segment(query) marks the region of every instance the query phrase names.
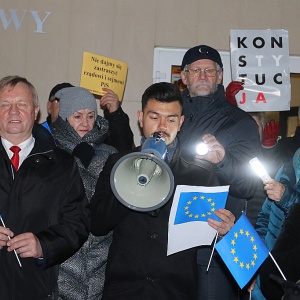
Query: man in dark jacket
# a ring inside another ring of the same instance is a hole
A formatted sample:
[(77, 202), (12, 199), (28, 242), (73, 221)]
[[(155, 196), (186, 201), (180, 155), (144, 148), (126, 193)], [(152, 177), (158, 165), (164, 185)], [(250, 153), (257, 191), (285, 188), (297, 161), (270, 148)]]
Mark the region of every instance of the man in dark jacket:
[(71, 256), (79, 249), (88, 237), (89, 225), (89, 213), (83, 187), (75, 161), (69, 154), (55, 147), (51, 136), (40, 124), (34, 124), (39, 108), (36, 90), (26, 79), (18, 76), (9, 76), (0, 80), (0, 167), (1, 171), (0, 190), (0, 211), (3, 223), (0, 224), (0, 299), (7, 300), (36, 299), (57, 299), (57, 289), (58, 265)]
[[(181, 76), (183, 83), (187, 85), (187, 89), (183, 91), (183, 111), (185, 118), (179, 137), (182, 147), (191, 151), (195, 152), (196, 146), (200, 141), (204, 141), (210, 149), (208, 153), (199, 157), (212, 163), (217, 176), (221, 185), (230, 185), (228, 203), (231, 211), (235, 210), (237, 218), (245, 208), (245, 199), (249, 199), (254, 195), (258, 180), (250, 168), (248, 161), (256, 156), (260, 157), (260, 140), (257, 126), (254, 120), (245, 112), (226, 101), (224, 88), (221, 84), (223, 78), (222, 61), (218, 51), (206, 45), (199, 45), (188, 50), (183, 57), (181, 68)], [(232, 278), (227, 272), (226, 267), (216, 253), (211, 265), (213, 267), (208, 273), (206, 271), (211, 249), (200, 249), (198, 255), (199, 281), (198, 286), (199, 292), (198, 299), (212, 300), (217, 299), (230, 300), (234, 299), (232, 288), (237, 291), (236, 282), (229, 283), (227, 278)]]
[[(132, 210), (119, 202), (113, 194), (110, 184), (110, 177), (113, 166), (124, 154), (122, 154), (114, 154), (109, 157), (97, 183), (96, 190), (90, 204), (91, 214), (91, 232), (95, 235), (103, 235), (113, 229), (113, 241), (109, 252), (103, 298), (104, 300), (117, 299), (127, 300), (136, 299), (196, 299), (196, 247), (167, 256), (168, 223), (172, 199), (159, 209), (149, 212), (140, 212)], [(145, 139), (150, 138), (157, 131), (165, 140), (167, 147), (166, 163), (168, 163), (174, 175), (175, 185), (210, 186), (219, 185), (213, 171), (211, 163), (195, 158), (195, 155), (181, 150), (176, 136), (183, 122), (181, 94), (177, 86), (169, 83), (156, 83), (149, 87), (142, 96), (142, 111), (138, 111), (138, 119)], [(223, 235), (233, 226), (234, 216), (228, 210), (222, 209), (214, 213), (223, 220), (219, 222), (209, 218), (209, 224)], [(137, 147), (132, 151), (139, 152), (141, 148)]]

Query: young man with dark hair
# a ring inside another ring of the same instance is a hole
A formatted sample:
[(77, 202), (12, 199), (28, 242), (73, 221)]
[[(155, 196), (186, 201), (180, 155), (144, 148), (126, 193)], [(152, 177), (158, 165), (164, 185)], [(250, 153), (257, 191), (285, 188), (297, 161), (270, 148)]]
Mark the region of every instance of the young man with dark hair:
[[(104, 290), (103, 300), (118, 299), (128, 300), (137, 299), (195, 299), (197, 290), (196, 283), (196, 247), (167, 256), (168, 228), (169, 215), (173, 200), (172, 198), (162, 207), (153, 211), (145, 212), (134, 211), (119, 202), (113, 194), (110, 183), (111, 172), (114, 165), (124, 154), (118, 153), (109, 157), (97, 183), (96, 190), (90, 204), (91, 212), (91, 232), (95, 235), (103, 235), (113, 229), (113, 241), (109, 252)], [(183, 122), (181, 94), (177, 86), (170, 83), (161, 82), (152, 85), (146, 89), (142, 97), (142, 110), (137, 112), (139, 124), (143, 131), (143, 137), (142, 142), (157, 133), (163, 138), (167, 146), (167, 152), (165, 161), (170, 167), (174, 176), (176, 190), (176, 185), (206, 186), (217, 186), (218, 182), (210, 162), (197, 159), (195, 155), (181, 149), (177, 139), (177, 135)], [(230, 211), (222, 209), (214, 212), (221, 220), (221, 222), (209, 218), (208, 223), (222, 235), (226, 234), (234, 224), (234, 217)], [(132, 151), (137, 152), (141, 151), (141, 147), (137, 147)]]

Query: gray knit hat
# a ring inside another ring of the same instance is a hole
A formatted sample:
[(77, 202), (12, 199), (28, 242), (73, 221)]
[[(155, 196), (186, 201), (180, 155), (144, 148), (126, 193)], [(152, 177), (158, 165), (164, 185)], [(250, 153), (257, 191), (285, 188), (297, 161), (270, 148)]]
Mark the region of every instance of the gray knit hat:
[(59, 90), (54, 96), (59, 99), (59, 115), (64, 121), (71, 115), (75, 112), (80, 110), (87, 109), (93, 110), (95, 113), (95, 118), (97, 115), (97, 104), (95, 99), (92, 93), (90, 93), (87, 89), (79, 87), (70, 87)]

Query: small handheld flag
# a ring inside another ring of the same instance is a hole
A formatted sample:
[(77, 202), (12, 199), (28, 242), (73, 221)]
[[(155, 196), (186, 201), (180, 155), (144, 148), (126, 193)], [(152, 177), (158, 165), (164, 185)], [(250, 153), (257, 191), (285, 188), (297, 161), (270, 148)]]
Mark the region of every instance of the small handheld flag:
[(231, 273), (237, 282), (241, 289), (247, 284), (261, 265), (269, 255), (269, 251), (260, 237), (246, 216), (242, 214), (235, 224), (222, 240), (216, 244), (216, 249)]
[[(19, 258), (17, 253), (15, 249), (14, 251), (15, 255), (20, 267), (22, 267), (22, 265)], [(1, 214), (0, 215), (0, 219), (3, 227), (6, 228), (6, 227)], [(11, 240), (10, 236), (8, 236), (8, 239)]]
[(206, 192), (198, 191), (196, 192), (182, 192), (180, 195), (176, 214), (174, 224), (179, 224), (189, 222), (199, 221), (203, 221), (207, 222), (208, 218), (214, 219), (218, 221), (221, 221), (213, 212), (225, 207), (226, 202), (228, 194), (228, 191), (220, 192)]

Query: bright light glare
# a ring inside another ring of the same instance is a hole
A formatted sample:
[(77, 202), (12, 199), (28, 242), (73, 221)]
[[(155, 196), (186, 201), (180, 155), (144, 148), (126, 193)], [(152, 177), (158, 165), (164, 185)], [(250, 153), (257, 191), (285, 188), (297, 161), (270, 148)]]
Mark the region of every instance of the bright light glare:
[(204, 143), (199, 143), (196, 148), (196, 151), (198, 155), (206, 155), (208, 152), (208, 148), (206, 144)]
[(249, 165), (250, 164), (252, 168), (255, 172), (263, 181), (267, 179), (271, 179), (271, 178), (264, 167), (261, 163), (257, 157), (255, 157), (249, 161)]

